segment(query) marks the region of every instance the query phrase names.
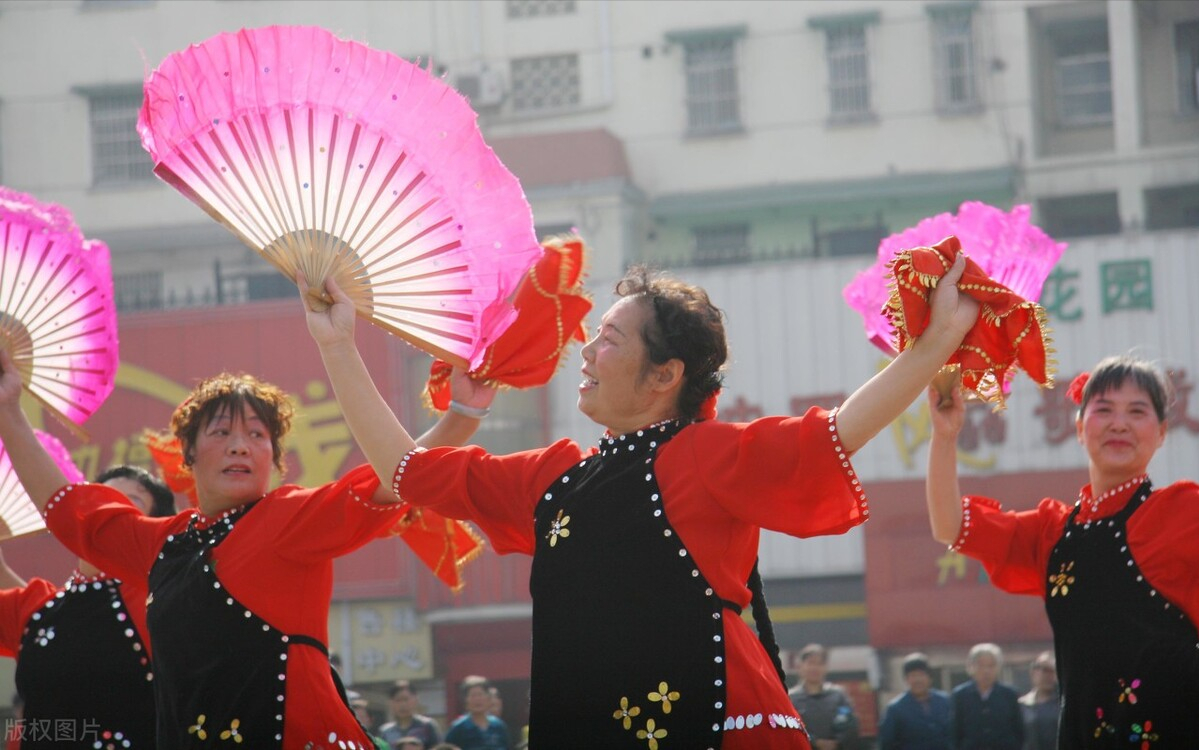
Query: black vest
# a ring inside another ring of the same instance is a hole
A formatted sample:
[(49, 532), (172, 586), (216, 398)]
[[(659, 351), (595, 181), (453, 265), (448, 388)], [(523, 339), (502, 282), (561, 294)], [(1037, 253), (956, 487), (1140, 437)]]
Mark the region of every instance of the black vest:
[(85, 580), (73, 580), (30, 617), (23, 635), (16, 667), (16, 686), (25, 703), (21, 747), (54, 749), (112, 747), (136, 749), (154, 747), (155, 725), (153, 678), (149, 656), (124, 603), (117, 579)]
[(668, 521), (654, 472), (655, 452), (685, 426), (671, 422), (602, 442), (600, 454), (584, 459), (547, 488), (535, 511), (536, 548), (530, 581), (534, 604), (529, 745), (543, 750), (645, 748), (651, 736), (672, 748), (719, 748), (725, 696), (723, 617), (737, 615), (713, 592)]
[(1077, 524), (1078, 505), (1067, 520), (1064, 533), (1049, 557), (1046, 608), (1054, 631), (1057, 665), (1063, 696), (1063, 709), (1059, 731), (1059, 750), (1110, 748), (1124, 750), (1196, 750), (1199, 746), (1199, 634), (1186, 615), (1145, 580), (1128, 546), (1126, 523), (1148, 498), (1152, 487), (1146, 480), (1122, 510), (1110, 517)]

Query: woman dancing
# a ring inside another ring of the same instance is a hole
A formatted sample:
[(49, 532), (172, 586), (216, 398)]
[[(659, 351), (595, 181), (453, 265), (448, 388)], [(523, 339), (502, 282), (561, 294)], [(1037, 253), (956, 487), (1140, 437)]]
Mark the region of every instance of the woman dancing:
[(499, 552), (533, 554), (531, 588), (534, 604), (529, 745), (544, 748), (605, 748), (662, 747), (808, 748), (807, 736), (768, 653), (738, 614), (751, 602), (750, 582), (762, 527), (800, 536), (842, 533), (868, 517), (867, 500), (849, 457), (912, 402), (950, 356), (977, 316), (977, 304), (956, 292), (964, 261), (960, 258), (933, 295), (930, 331), (832, 412), (814, 408), (800, 418), (770, 417), (739, 425), (710, 419), (727, 352), (721, 313), (700, 288), (633, 270), (615, 288), (621, 298), (606, 312), (595, 336), (584, 348), (578, 408), (606, 430), (595, 450), (564, 439), (543, 449), (496, 457), (477, 447), (421, 450), (391, 412), (372, 383), (353, 342), (353, 305), (335, 285), (327, 286), (336, 304), (324, 311), (307, 310), (308, 322), (349, 425), (377, 473), (406, 502), (479, 523)]

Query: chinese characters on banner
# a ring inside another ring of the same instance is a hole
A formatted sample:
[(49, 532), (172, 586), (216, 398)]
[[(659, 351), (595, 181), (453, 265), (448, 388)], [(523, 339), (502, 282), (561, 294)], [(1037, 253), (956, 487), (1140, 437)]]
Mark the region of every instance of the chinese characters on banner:
[[(354, 682), (375, 682), (402, 679), (416, 680), (432, 678), (433, 672), (432, 631), (411, 602), (388, 599), (369, 600), (335, 603), (330, 612), (330, 645), (332, 650), (340, 652), (342, 663), (350, 666)], [(350, 630), (348, 640), (342, 626), (347, 624)], [(343, 650), (348, 641), (348, 654)]]

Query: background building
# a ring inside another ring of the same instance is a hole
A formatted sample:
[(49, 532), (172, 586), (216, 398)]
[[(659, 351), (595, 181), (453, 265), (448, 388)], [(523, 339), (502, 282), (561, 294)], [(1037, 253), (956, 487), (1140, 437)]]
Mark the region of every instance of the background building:
[[(836, 403), (883, 364), (839, 290), (870, 262), (881, 238), (967, 200), (1032, 205), (1036, 222), (1070, 246), (1044, 292), (1064, 382), (1103, 355), (1134, 349), (1172, 369), (1179, 394), (1170, 439), (1152, 468), (1157, 483), (1199, 475), (1199, 406), (1189, 400), (1199, 373), (1194, 286), (1199, 282), (1199, 5), (1183, 0), (829, 0), (813, 1), (459, 0), (315, 3), (268, 0), (5, 0), (0, 3), (0, 183), (70, 207), (86, 234), (110, 244), (121, 315), (123, 364), (116, 397), (89, 423), (97, 441), (74, 451), (86, 470), (120, 460), (146, 461), (135, 437), (145, 425), (163, 425), (180, 389), (219, 369), (252, 369), (298, 392), (313, 418), (300, 432), (289, 478), (320, 482), (357, 461), (294, 306), (292, 285), (190, 203), (154, 178), (135, 130), (142, 76), (169, 53), (222, 31), (279, 23), (316, 25), (426, 64), (473, 99), (486, 138), (523, 183), (542, 235), (577, 227), (594, 248), (589, 279), (600, 309), (626, 264), (646, 260), (706, 286), (728, 315), (733, 357), (720, 411), (725, 419), (743, 419)], [(921, 496), (928, 412), (920, 403), (854, 459), (872, 499), (872, 523), (840, 537), (798, 541), (766, 533), (761, 544), (762, 569), (786, 657), (813, 640), (831, 646), (833, 673), (859, 692), (865, 713), (900, 684), (896, 659), (916, 647), (931, 653), (946, 688), (959, 678), (968, 645), (990, 639), (1008, 648), (1014, 682), (1026, 679), (1021, 663), (1047, 645), (1048, 629), (1039, 604), (991, 592), (976, 564), (946, 553), (930, 539)], [(412, 563), (397, 543), (380, 542), (340, 562), (330, 637), (349, 680), (368, 689), (400, 675), (422, 680), (431, 712), (456, 714), (452, 686), (474, 671), (501, 681), (509, 724), (521, 724), (528, 671), (528, 560), (487, 555), (470, 567), (466, 591), (452, 596)], [(1046, 493), (1069, 498), (1085, 478), (1085, 456), (1073, 442), (1071, 413), (1059, 390), (1039, 393), (1022, 379), (1003, 414), (975, 411), (961, 450), (965, 486), (1026, 508)], [(574, 409), (577, 355), (548, 389), (504, 394), (479, 439), (497, 451), (524, 448), (564, 434), (590, 443), (597, 430)], [(386, 336), (368, 334), (374, 371), (397, 408), (412, 421), (428, 420), (417, 397), (427, 359)], [(70, 562), (42, 539), (12, 542), (14, 568), (62, 579)]]

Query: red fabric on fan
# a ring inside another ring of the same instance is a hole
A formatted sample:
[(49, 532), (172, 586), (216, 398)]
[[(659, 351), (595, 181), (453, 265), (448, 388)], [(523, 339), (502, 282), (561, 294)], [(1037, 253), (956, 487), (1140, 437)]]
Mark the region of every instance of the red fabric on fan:
[[(1040, 386), (1051, 386), (1055, 361), (1049, 359), (1047, 315), (1039, 304), (1025, 300), (991, 278), (967, 256), (965, 269), (958, 285), (959, 291), (981, 302), (979, 318), (946, 364), (960, 366), (963, 387), (1002, 407), (1004, 395), (1000, 385), (1020, 367)], [(931, 316), (929, 297), (941, 278), (953, 264), (961, 248), (958, 238), (951, 236), (931, 247), (914, 248), (897, 253), (892, 264), (893, 286), (885, 311), (896, 330), (896, 351), (903, 351), (926, 330)]]
[(387, 535), (399, 536), (405, 543), (429, 568), (440, 580), (456, 592), (463, 588), (462, 570), (466, 564), (480, 555), (484, 548), (483, 540), (468, 523), (447, 518), (430, 509), (411, 507), (398, 522), (389, 529)]
[[(579, 237), (550, 238), (542, 243), (543, 255), (520, 283), (515, 295), (516, 320), (484, 353), (482, 364), (469, 373), (473, 379), (520, 388), (544, 386), (555, 374), (571, 341), (586, 341), (586, 331), (581, 323), (593, 305), (582, 286), (586, 247)], [(435, 411), (446, 411), (451, 399), (449, 381), (453, 366), (442, 360), (434, 360), (424, 395)]]

